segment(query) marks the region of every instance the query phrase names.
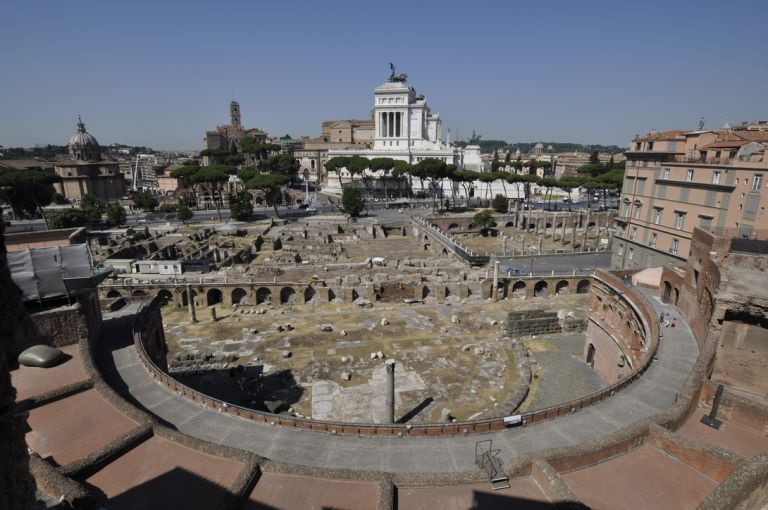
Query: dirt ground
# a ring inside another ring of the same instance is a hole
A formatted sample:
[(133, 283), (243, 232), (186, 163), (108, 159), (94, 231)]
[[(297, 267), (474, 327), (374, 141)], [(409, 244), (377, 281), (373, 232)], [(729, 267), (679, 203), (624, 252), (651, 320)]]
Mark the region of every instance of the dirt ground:
[[(190, 354), (214, 354), (217, 361), (226, 356), (237, 358), (219, 366), (225, 370), (178, 377), (183, 381), (207, 393), (239, 404), (261, 408), (263, 400), (281, 400), (298, 415), (322, 419), (353, 421), (376, 421), (381, 412), (384, 396), (384, 360), (393, 358), (396, 363), (396, 415), (411, 422), (438, 421), (444, 408), (459, 420), (490, 415), (518, 380), (513, 354), (504, 341), (504, 323), (510, 311), (534, 308), (576, 310), (586, 306), (588, 296), (570, 295), (544, 300), (465, 303), (461, 305), (377, 303), (373, 308), (359, 309), (351, 304), (246, 307), (238, 309), (216, 306), (218, 320), (189, 324), (186, 310), (168, 306), (163, 309), (170, 362)], [(201, 306), (197, 316), (202, 319), (211, 315)], [(265, 310), (263, 314), (255, 315), (257, 309)], [(326, 324), (332, 331), (322, 331)]]

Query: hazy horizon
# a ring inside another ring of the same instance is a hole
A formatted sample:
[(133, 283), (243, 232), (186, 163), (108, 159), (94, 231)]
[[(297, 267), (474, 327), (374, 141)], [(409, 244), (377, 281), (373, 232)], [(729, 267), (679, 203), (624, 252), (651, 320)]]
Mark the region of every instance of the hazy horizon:
[(702, 115), (708, 128), (768, 117), (768, 60), (762, 35), (768, 7), (760, 1), (691, 3), (645, 2), (642, 6), (567, 2), (527, 5), (485, 3), (423, 2), (417, 5), (396, 1), (370, 7), (351, 2), (292, 3), (289, 11), (277, 5), (237, 4), (224, 6), (193, 2), (131, 3), (120, 9), (89, 1), (73, 4), (52, 3), (43, 7), (13, 2), (4, 8), (5, 27), (0, 36), (0, 52), (6, 71), (0, 84), (0, 146), (66, 145), (80, 113), (89, 132), (103, 145), (121, 143), (170, 150), (200, 150), (205, 131), (228, 122), (228, 104), (233, 98), (240, 102), (244, 126), (261, 128), (273, 136), (319, 136), (323, 120), (367, 118), (373, 105), (373, 88), (387, 80), (391, 61), (443, 119), (443, 131), (464, 139), (474, 130), (484, 138), (524, 143), (541, 140), (625, 146), (633, 136), (654, 129), (695, 129)]

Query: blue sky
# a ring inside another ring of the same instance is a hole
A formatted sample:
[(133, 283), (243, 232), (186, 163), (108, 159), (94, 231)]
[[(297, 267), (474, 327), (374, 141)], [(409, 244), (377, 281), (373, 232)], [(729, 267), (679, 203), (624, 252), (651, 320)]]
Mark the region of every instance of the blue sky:
[(728, 116), (732, 122), (768, 117), (768, 44), (765, 39), (768, 1), (615, 2), (572, 1), (554, 2), (353, 1), (237, 2), (158, 1), (110, 2), (27, 2), (5, 3), (0, 43), (0, 145), (65, 144), (72, 132), (77, 114), (82, 114), (89, 131), (104, 145), (116, 142), (170, 149), (200, 149), (205, 130), (228, 121), (228, 103), (233, 97), (240, 102), (244, 124), (278, 134), (318, 136), (323, 119), (366, 118), (373, 104), (372, 89), (387, 79), (391, 60), (443, 120), (444, 127), (465, 138), (474, 129), (486, 139), (563, 141), (626, 145), (633, 135), (653, 129), (693, 129), (702, 115), (708, 128), (719, 127)]

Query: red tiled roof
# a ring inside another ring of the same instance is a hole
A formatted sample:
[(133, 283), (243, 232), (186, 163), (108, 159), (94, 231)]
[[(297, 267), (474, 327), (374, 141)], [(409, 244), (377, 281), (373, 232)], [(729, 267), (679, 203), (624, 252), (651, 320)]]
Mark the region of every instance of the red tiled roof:
[(734, 140), (722, 141), (717, 141), (701, 146), (700, 150), (714, 149), (721, 148), (737, 148), (751, 142), (745, 140), (741, 140), (733, 139)]

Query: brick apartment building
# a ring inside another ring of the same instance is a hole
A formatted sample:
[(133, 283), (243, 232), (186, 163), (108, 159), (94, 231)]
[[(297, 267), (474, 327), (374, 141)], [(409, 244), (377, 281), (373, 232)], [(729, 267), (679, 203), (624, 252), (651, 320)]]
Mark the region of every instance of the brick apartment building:
[(768, 218), (765, 209), (768, 198), (768, 131), (726, 128), (716, 131), (699, 130), (690, 132), (682, 131), (651, 132), (647, 136), (634, 138), (625, 154), (627, 158), (617, 231), (613, 244), (612, 268), (656, 267), (685, 261), (689, 255), (693, 228), (698, 227), (722, 236), (764, 240), (768, 235)]

